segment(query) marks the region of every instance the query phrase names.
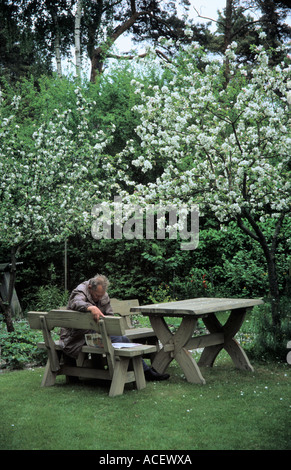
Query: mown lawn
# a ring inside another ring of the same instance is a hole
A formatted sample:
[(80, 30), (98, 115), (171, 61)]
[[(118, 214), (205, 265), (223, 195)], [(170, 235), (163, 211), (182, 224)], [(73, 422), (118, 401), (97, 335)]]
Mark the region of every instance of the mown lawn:
[(291, 367), (287, 364), (254, 364), (255, 373), (235, 370), (228, 357), (221, 355), (213, 369), (202, 369), (207, 385), (195, 385), (187, 383), (178, 364), (174, 361), (169, 369), (171, 377), (167, 382), (148, 383), (146, 389), (138, 392), (129, 384), (123, 396), (108, 398), (108, 387), (92, 381), (84, 381), (76, 385), (66, 384), (64, 377), (58, 377), (55, 387), (39, 388), (44, 368), (0, 373), (0, 449), (29, 450), (205, 450), (282, 450), (291, 449)]

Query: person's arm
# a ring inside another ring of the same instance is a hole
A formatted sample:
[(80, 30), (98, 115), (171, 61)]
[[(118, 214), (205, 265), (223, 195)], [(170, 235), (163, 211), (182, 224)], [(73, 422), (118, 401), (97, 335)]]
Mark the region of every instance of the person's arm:
[[(95, 320), (98, 321), (100, 318), (101, 317), (113, 315), (113, 310), (110, 303), (110, 299), (107, 293), (103, 298), (101, 302), (101, 304), (103, 312), (97, 307), (95, 306), (90, 307), (90, 305), (87, 309), (92, 312), (92, 314)], [(104, 311), (104, 315), (103, 313)]]
[(102, 299), (101, 306), (103, 311), (106, 316), (113, 316), (114, 314), (110, 301), (108, 294)]
[(68, 308), (72, 310), (83, 311), (87, 311), (88, 307), (92, 305), (88, 300), (85, 294), (85, 293), (80, 290), (74, 290), (71, 295), (68, 304)]
[(103, 314), (98, 307), (89, 302), (87, 297), (83, 291), (81, 290), (74, 290), (69, 300), (68, 307), (69, 309), (74, 310), (86, 312), (84, 311), (90, 311), (92, 314), (94, 319), (98, 322), (99, 318), (104, 316)]
[(105, 316), (97, 306), (89, 305), (87, 308), (87, 310), (91, 312), (93, 316), (94, 320), (98, 322), (100, 318)]

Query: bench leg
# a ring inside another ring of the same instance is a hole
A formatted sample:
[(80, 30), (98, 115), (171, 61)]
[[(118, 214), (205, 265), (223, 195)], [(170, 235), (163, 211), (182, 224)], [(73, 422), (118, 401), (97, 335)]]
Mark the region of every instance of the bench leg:
[(81, 352), (80, 352), (76, 360), (76, 364), (79, 368), (80, 367), (84, 366), (85, 360), (87, 359), (87, 355), (85, 353)]
[(41, 385), (43, 387), (53, 386), (55, 384), (56, 380), (57, 372), (54, 372), (51, 370), (51, 366), (49, 358), (46, 364), (44, 374)]
[(146, 384), (144, 372), (142, 363), (142, 359), (141, 356), (137, 356), (132, 358), (134, 371), (135, 376), (136, 386), (138, 390), (142, 389), (146, 387)]
[(115, 363), (113, 376), (110, 389), (109, 394), (110, 397), (114, 397), (118, 395), (122, 395), (123, 393), (125, 383), (127, 374), (127, 371), (129, 363), (129, 359), (127, 358), (120, 358), (120, 360), (116, 360)]

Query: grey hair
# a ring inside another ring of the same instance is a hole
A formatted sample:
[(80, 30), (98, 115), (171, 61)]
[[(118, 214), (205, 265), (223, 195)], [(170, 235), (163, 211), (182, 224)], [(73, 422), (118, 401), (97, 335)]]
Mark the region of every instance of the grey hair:
[(108, 288), (110, 283), (107, 277), (103, 275), (99, 274), (96, 274), (93, 278), (89, 280), (89, 284), (95, 291), (98, 285), (101, 285), (104, 290), (107, 291)]

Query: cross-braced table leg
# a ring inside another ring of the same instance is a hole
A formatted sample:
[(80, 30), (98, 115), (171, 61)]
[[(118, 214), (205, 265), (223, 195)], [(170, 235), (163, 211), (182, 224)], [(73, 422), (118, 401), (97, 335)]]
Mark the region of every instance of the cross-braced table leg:
[(152, 365), (158, 372), (163, 373), (173, 359), (177, 360), (183, 371), (188, 382), (195, 383), (205, 384), (205, 380), (201, 374), (200, 370), (196, 362), (188, 350), (184, 347), (193, 334), (197, 321), (194, 317), (184, 317), (176, 333), (172, 334), (167, 325), (164, 318), (156, 316), (150, 316), (151, 324), (158, 338), (162, 342), (163, 347), (156, 355)]
[(224, 348), (228, 353), (232, 359), (236, 367), (240, 369), (253, 371), (254, 370), (249, 361), (248, 357), (239, 344), (234, 338), (235, 335), (239, 330), (244, 320), (246, 313), (246, 309), (238, 309), (232, 311), (224, 326), (223, 327), (213, 312), (206, 317), (203, 318), (203, 321), (210, 334), (215, 333), (224, 333), (224, 343), (206, 347), (203, 351), (199, 361), (199, 366), (212, 366), (219, 352)]

